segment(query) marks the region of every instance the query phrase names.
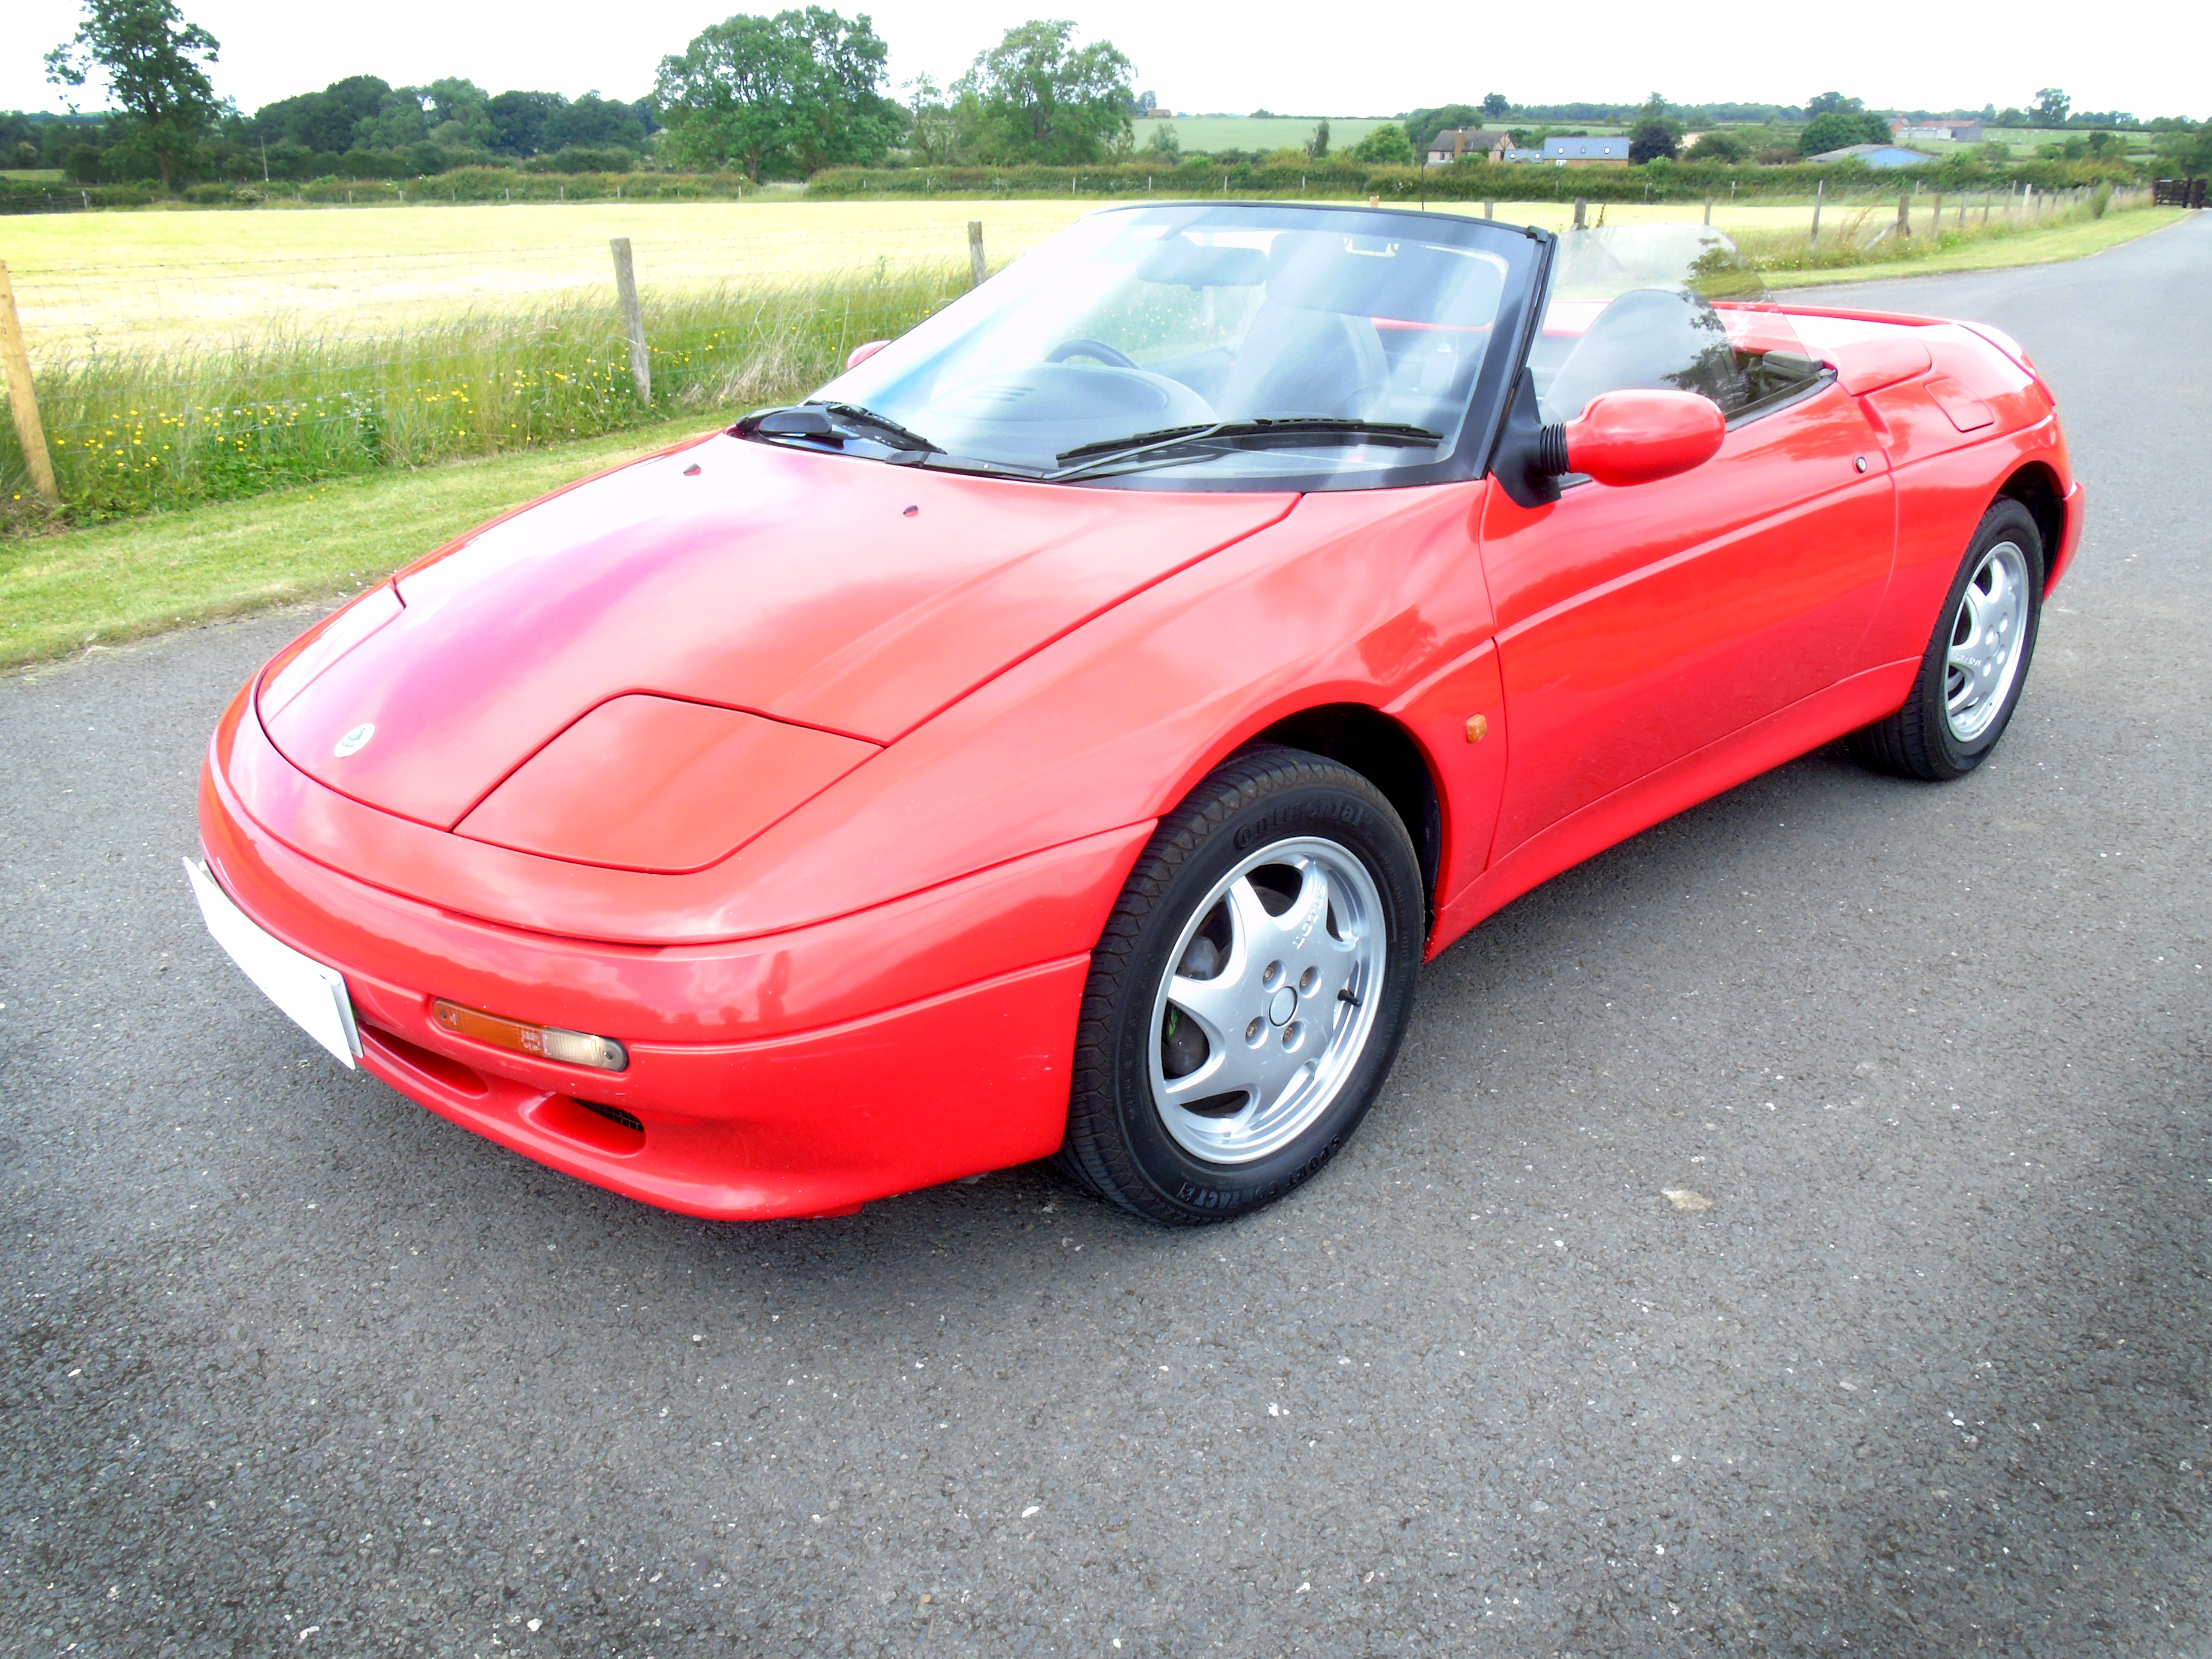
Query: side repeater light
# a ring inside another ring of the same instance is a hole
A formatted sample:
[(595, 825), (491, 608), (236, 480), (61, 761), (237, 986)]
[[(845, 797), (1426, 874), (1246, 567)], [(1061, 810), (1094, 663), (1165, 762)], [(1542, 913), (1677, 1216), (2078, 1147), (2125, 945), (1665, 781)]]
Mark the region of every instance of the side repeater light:
[(623, 1045), (613, 1039), (529, 1024), (468, 1008), (438, 998), (432, 1004), (432, 1018), (442, 1030), (497, 1048), (547, 1060), (611, 1072), (626, 1069), (629, 1057)]

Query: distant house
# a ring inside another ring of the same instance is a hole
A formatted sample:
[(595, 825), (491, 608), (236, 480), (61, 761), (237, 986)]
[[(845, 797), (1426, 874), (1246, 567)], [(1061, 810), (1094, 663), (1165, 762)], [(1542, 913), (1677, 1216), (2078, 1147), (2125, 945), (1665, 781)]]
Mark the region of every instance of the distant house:
[(1626, 137), (1554, 137), (1545, 139), (1543, 160), (1553, 161), (1614, 161), (1626, 162), (1629, 161), (1630, 140)]
[(1503, 160), (1511, 143), (1507, 133), (1486, 130), (1449, 129), (1438, 131), (1431, 139), (1426, 156), (1431, 164), (1443, 165), (1469, 156), (1494, 161)]
[(1866, 143), (1847, 147), (1815, 155), (1806, 159), (1819, 164), (1838, 163), (1855, 160), (1875, 170), (1895, 169), (1931, 163), (1934, 159), (1930, 155), (1897, 146)]
[(1504, 161), (1516, 163), (1531, 163), (1542, 161), (1545, 158), (1544, 152), (1540, 149), (1509, 148), (1503, 152), (1502, 158)]
[(1978, 118), (1961, 120), (1937, 120), (1913, 123), (1899, 119), (1890, 124), (1893, 140), (1901, 144), (1915, 141), (1945, 141), (1963, 143), (1978, 143), (1983, 142), (1984, 124)]

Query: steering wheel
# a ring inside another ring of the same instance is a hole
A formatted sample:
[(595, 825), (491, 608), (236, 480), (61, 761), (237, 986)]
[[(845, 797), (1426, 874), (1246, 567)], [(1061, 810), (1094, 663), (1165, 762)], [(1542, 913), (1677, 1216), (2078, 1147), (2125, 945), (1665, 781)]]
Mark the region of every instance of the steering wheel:
[(1085, 338), (1073, 338), (1060, 343), (1044, 353), (1043, 362), (1060, 364), (1070, 358), (1087, 356), (1114, 368), (1135, 370), (1139, 366), (1133, 359), (1115, 348), (1099, 341)]

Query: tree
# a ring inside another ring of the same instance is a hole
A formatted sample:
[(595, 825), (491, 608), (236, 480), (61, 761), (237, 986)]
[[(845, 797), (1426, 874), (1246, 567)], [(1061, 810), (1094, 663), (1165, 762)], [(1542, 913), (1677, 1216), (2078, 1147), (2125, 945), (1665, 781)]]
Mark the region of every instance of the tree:
[(655, 85), (665, 132), (661, 151), (680, 166), (735, 166), (757, 180), (767, 171), (802, 175), (828, 165), (877, 161), (904, 128), (904, 112), (882, 92), (886, 48), (865, 15), (853, 21), (817, 6), (765, 17), (738, 15), (705, 30), (679, 55), (663, 58)]
[(1479, 106), (1462, 103), (1416, 110), (1401, 117), (1400, 123), (1415, 152), (1425, 155), (1433, 147), (1437, 133), (1448, 130), (1477, 128), (1482, 125), (1482, 112)]
[(493, 134), (487, 94), (472, 82), (462, 78), (448, 77), (434, 81), (421, 91), (428, 106), (427, 116), (432, 141), (447, 149), (488, 149)]
[(131, 130), (126, 138), (149, 155), (158, 168), (165, 191), (198, 137), (221, 111), (204, 64), (216, 62), (220, 45), (207, 31), (186, 21), (172, 0), (86, 0), (86, 19), (73, 39), (46, 54), (48, 81), (63, 87), (82, 87), (96, 71), (106, 77), (111, 100), (126, 113)]
[(1119, 50), (1103, 40), (1077, 50), (1070, 45), (1076, 26), (1071, 21), (1038, 20), (1009, 29), (999, 45), (981, 54), (951, 90), (972, 112), (981, 147), (988, 160), (1070, 165), (1094, 161), (1128, 149), (1134, 138), (1127, 110), (1133, 65)]
[(1179, 133), (1173, 122), (1165, 122), (1155, 128), (1144, 148), (1143, 155), (1171, 164), (1180, 161), (1182, 153)]
[(1857, 114), (1863, 112), (1864, 106), (1861, 100), (1855, 97), (1848, 98), (1838, 92), (1829, 91), (1817, 95), (1808, 100), (1805, 109), (1808, 120), (1830, 113)]
[(1741, 163), (1749, 160), (1753, 147), (1741, 137), (1726, 131), (1714, 130), (1702, 133), (1684, 154), (1684, 159), (1694, 162), (1715, 161), (1727, 163)]
[(646, 136), (634, 109), (626, 103), (601, 97), (595, 92), (587, 92), (572, 102), (564, 101), (546, 115), (540, 134), (540, 149), (553, 150), (570, 148), (640, 149)]
[(1395, 123), (1384, 123), (1362, 138), (1352, 151), (1352, 159), (1364, 166), (1411, 165), (1415, 159), (1413, 148), (1403, 129)]
[(248, 131), (257, 142), (291, 143), (316, 153), (343, 152), (354, 143), (357, 125), (377, 116), (392, 89), (380, 77), (359, 75), (331, 83), (323, 92), (301, 94), (260, 107), (252, 118)]
[(1318, 161), (1326, 160), (1330, 146), (1330, 124), (1324, 118), (1317, 123), (1305, 148), (1305, 154), (1310, 160)]
[(377, 112), (355, 125), (351, 137), (352, 148), (367, 150), (397, 151), (427, 139), (429, 128), (424, 116), (422, 94), (415, 88), (398, 88), (388, 92)]
[(498, 154), (519, 157), (535, 155), (542, 148), (545, 124), (567, 101), (560, 94), (513, 90), (495, 95), (488, 102), (489, 147)]
[(2161, 131), (2155, 143), (2163, 164), (2185, 179), (2212, 174), (2212, 121)]
[(1674, 158), (1679, 149), (1679, 137), (1672, 125), (1663, 120), (1646, 118), (1631, 128), (1629, 157), (1632, 165), (1643, 165), (1656, 160)]
[(1798, 146), (1801, 155), (1811, 156), (1863, 143), (1887, 143), (1891, 136), (1887, 124), (1878, 116), (1861, 112), (1831, 111), (1814, 116), (1801, 131)]
[[(962, 112), (951, 106), (933, 77), (924, 75), (905, 83), (909, 100), (907, 107), (908, 145), (912, 156), (927, 166), (942, 166), (954, 163), (966, 137)], [(1154, 137), (1156, 145), (1160, 136), (1157, 131)]]
[(1681, 126), (1668, 115), (1668, 103), (1662, 94), (1656, 90), (1650, 94), (1630, 131), (1629, 160), (1632, 165), (1643, 165), (1656, 160), (1671, 159), (1678, 153)]
[(1485, 95), (1480, 106), (1481, 113), (1486, 120), (1492, 121), (1501, 119), (1510, 113), (1512, 106), (1510, 100), (1502, 94), (1493, 93)]
[(2047, 87), (2038, 90), (2033, 112), (2038, 125), (2047, 128), (2063, 127), (2065, 124), (2071, 108), (2070, 99), (2059, 88)]

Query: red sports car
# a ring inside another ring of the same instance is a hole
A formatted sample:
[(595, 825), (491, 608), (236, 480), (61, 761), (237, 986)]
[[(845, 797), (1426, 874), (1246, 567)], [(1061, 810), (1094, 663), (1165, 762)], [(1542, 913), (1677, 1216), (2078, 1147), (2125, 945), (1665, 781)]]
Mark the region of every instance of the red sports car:
[(1717, 234), (1692, 227), (1552, 234), (1470, 217), (1285, 204), (1180, 204), (1103, 210), (890, 344), (865, 347), (816, 397), (577, 484), (438, 550), (308, 631), (241, 690), (214, 734), (199, 796), (206, 865), (190, 867), (209, 924), (252, 978), (334, 1053), (453, 1121), (590, 1182), (701, 1217), (801, 1217), (1047, 1155), (1105, 1199), (1164, 1223), (1206, 1222), (1251, 1211), (1311, 1176), (1344, 1146), (1389, 1074), (1425, 959), (1549, 876), (1690, 805), (1838, 737), (1878, 768), (1933, 781), (1967, 773), (1996, 744), (2022, 689), (2043, 601), (2077, 544), (2082, 514), (2050, 393), (2016, 343), (1978, 325), (1774, 305)]

